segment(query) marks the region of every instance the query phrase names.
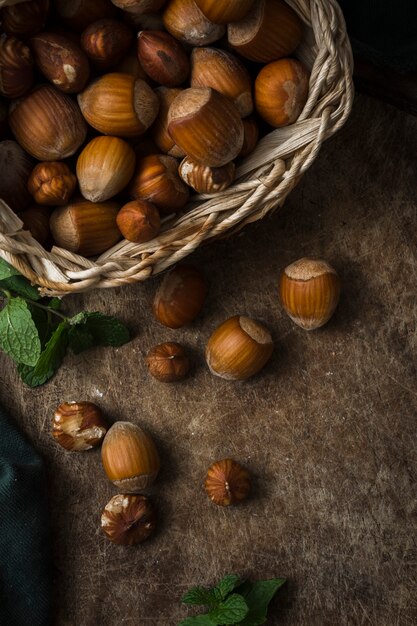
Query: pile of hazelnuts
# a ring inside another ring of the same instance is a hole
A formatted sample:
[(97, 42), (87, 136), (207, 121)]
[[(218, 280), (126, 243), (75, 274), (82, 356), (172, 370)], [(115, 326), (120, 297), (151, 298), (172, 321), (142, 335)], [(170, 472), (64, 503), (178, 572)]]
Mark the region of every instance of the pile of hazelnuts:
[(303, 24), (293, 9), (283, 0), (30, 0), (0, 9), (0, 137), (1, 197), (19, 214), (25, 226), (44, 247), (57, 246), (86, 257), (97, 257), (124, 239), (139, 245), (157, 238), (163, 219), (186, 209), (192, 193), (211, 195), (221, 193), (235, 181), (235, 162), (253, 152), (261, 135), (296, 121), (308, 98), (309, 74), (303, 64), (292, 56), (303, 37)]
[[(157, 517), (155, 507), (149, 497), (138, 493), (152, 485), (159, 473), (160, 459), (152, 438), (136, 424), (120, 421), (113, 424), (108, 430), (100, 408), (90, 402), (62, 403), (55, 412), (52, 433), (58, 443), (68, 450), (87, 450), (102, 443), (102, 463), (107, 476), (121, 492), (112, 498), (103, 509), (100, 526), (108, 539), (117, 544), (130, 545), (143, 541), (155, 531)], [(288, 266), (281, 273), (279, 291), (282, 306), (294, 322), (306, 331), (321, 327), (330, 319), (338, 303), (340, 292), (340, 279), (333, 267), (322, 259), (302, 258)], [(211, 373), (228, 380), (244, 380), (258, 373), (268, 361), (273, 351), (273, 340), (268, 330), (259, 322), (242, 315), (236, 315), (227, 320), (213, 332), (206, 345), (206, 360)], [(153, 312), (158, 321), (169, 328), (178, 329), (191, 323), (198, 315), (203, 307), (207, 292), (207, 281), (198, 269), (189, 265), (178, 265), (164, 276), (154, 297)], [(248, 470), (230, 457), (214, 462), (209, 468), (204, 485), (207, 494), (214, 503), (221, 506), (237, 505), (249, 496), (251, 482)], [(184, 347), (174, 341), (153, 347), (147, 354), (146, 361), (150, 373), (162, 383), (174, 383), (183, 379), (189, 371), (190, 361)]]

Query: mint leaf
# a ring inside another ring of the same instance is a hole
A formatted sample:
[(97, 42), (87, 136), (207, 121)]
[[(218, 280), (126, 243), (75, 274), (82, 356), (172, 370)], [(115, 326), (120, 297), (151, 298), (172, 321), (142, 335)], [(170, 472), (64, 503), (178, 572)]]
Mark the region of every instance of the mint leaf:
[(130, 340), (130, 335), (129, 331), (125, 325), (114, 317), (104, 315), (98, 312), (82, 312), (70, 319), (69, 321), (71, 325), (85, 324), (88, 331), (92, 336), (94, 341), (94, 345), (105, 346), (111, 346), (115, 347), (123, 345)]
[(5, 289), (14, 293), (24, 298), (36, 301), (41, 299), (39, 292), (37, 287), (31, 285), (31, 283), (24, 277), (20, 275), (16, 276), (12, 276), (9, 278), (5, 279), (0, 282), (0, 289)]
[(194, 616), (186, 618), (180, 622), (178, 626), (216, 626), (216, 622), (214, 622), (207, 616), (209, 615), (202, 615)]
[(216, 586), (213, 591), (218, 599), (224, 600), (228, 594), (232, 592), (235, 588), (243, 582), (239, 576), (232, 574), (225, 576)]
[(240, 590), (243, 594), (249, 609), (247, 616), (240, 622), (241, 626), (259, 626), (265, 623), (267, 616), (268, 605), (278, 590), (286, 581), (286, 579), (280, 578), (260, 581), (249, 583), (249, 587), (245, 584)]
[(62, 299), (58, 297), (55, 297), (51, 298), (45, 298), (47, 306), (51, 309), (54, 310), (59, 310), (61, 306), (62, 302)]
[(54, 329), (52, 322), (49, 318), (48, 312), (45, 310), (33, 305), (28, 304), (29, 309), (34, 323), (37, 329), (41, 345), (42, 350), (49, 339)]
[(219, 603), (209, 614), (210, 619), (217, 625), (232, 625), (240, 623), (246, 616), (249, 610), (244, 598), (240, 595), (235, 593), (226, 598), (224, 601)]
[(52, 377), (60, 365), (66, 353), (68, 342), (68, 333), (69, 329), (68, 322), (65, 320), (59, 324), (47, 343), (36, 364), (34, 367), (28, 367), (21, 364), (18, 366), (18, 370), (24, 382), (31, 387), (36, 387), (45, 383), (48, 379)]
[(94, 341), (93, 337), (87, 328), (80, 325), (70, 327), (68, 336), (69, 346), (74, 354), (78, 354), (85, 350), (86, 350), (94, 346)]
[(193, 605), (202, 605), (209, 606), (216, 602), (216, 598), (212, 590), (207, 589), (202, 587), (197, 586), (192, 588), (183, 596), (181, 601), (186, 604)]
[(41, 344), (38, 332), (27, 303), (21, 298), (11, 298), (6, 305), (0, 312), (0, 346), (7, 354), (17, 362), (30, 366), (34, 366), (39, 358), (41, 351)]
[(20, 273), (14, 268), (1, 258), (0, 259), (0, 281), (1, 281), (15, 275), (20, 275)]

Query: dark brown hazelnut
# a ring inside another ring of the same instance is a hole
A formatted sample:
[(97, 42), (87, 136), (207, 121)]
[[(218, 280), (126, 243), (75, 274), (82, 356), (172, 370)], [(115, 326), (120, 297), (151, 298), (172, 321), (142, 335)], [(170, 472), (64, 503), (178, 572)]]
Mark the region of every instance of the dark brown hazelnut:
[(72, 451), (81, 451), (88, 450), (100, 444), (106, 433), (107, 427), (100, 408), (92, 402), (83, 401), (81, 402), (67, 402), (63, 403), (56, 409), (53, 420), (52, 435), (59, 444), (66, 449)]
[(101, 526), (102, 530), (108, 539), (114, 543), (120, 545), (133, 545), (144, 541), (153, 533), (156, 527), (157, 519), (156, 510), (148, 498), (142, 495), (124, 494), (117, 494), (108, 502), (103, 511), (101, 517)]
[(0, 38), (0, 94), (8, 98), (16, 98), (23, 95), (32, 86), (33, 80), (33, 59), (30, 49), (23, 43), (14, 37), (3, 35)]
[(182, 327), (192, 322), (199, 314), (204, 304), (207, 293), (207, 284), (205, 279), (201, 272), (196, 268), (190, 265), (185, 264), (176, 266), (165, 275), (156, 292), (153, 303), (153, 312), (157, 320), (164, 325), (174, 329)]
[(138, 57), (142, 67), (149, 77), (161, 85), (169, 87), (174, 87), (180, 85), (185, 82), (190, 72), (190, 63), (183, 47), (174, 37), (168, 33), (161, 31), (144, 31), (139, 32), (138, 36), (137, 45)]
[(117, 216), (116, 221), (120, 231), (126, 240), (136, 243), (144, 243), (156, 237), (160, 230), (161, 222), (158, 209), (151, 203), (143, 200), (135, 200), (128, 203), (121, 208)]
[(238, 504), (247, 498), (251, 487), (250, 476), (248, 470), (232, 459), (228, 458), (216, 462), (211, 465), (208, 470), (204, 486), (207, 494), (212, 502), (220, 506), (226, 506)]
[(23, 38), (29, 37), (42, 30), (46, 20), (49, 7), (49, 0), (30, 0), (4, 7), (1, 12), (2, 29), (8, 34)]
[(38, 241), (42, 246), (46, 243), (50, 235), (49, 218), (50, 220), (50, 211), (47, 207), (34, 204), (19, 214), (19, 216), (24, 225), (24, 229), (30, 231), (32, 237)]
[(38, 204), (52, 206), (62, 206), (68, 203), (75, 189), (77, 182), (76, 176), (72, 173), (67, 164), (61, 161), (37, 163), (28, 180), (28, 190)]
[(97, 66), (102, 69), (108, 69), (120, 62), (127, 53), (133, 42), (133, 35), (131, 29), (125, 24), (117, 20), (109, 19), (101, 19), (89, 25), (82, 34), (81, 39), (81, 46), (91, 61)]
[(146, 361), (150, 374), (158, 380), (165, 383), (178, 382), (187, 376), (190, 368), (190, 363), (189, 358), (183, 346), (175, 342), (167, 342), (154, 347), (147, 353)]

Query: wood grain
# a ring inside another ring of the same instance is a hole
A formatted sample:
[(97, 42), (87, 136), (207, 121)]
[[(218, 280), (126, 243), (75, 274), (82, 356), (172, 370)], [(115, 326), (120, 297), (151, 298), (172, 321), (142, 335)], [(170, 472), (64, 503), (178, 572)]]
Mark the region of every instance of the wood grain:
[[(0, 354), (0, 392), (3, 401), (44, 456), (50, 480), (51, 526), (56, 572), (56, 626), (171, 626), (188, 614), (178, 599), (191, 584), (211, 584), (228, 571), (259, 577), (287, 576), (289, 581), (271, 606), (271, 626), (410, 626), (417, 622), (416, 581), (416, 351), (416, 247), (417, 239), (415, 161), (417, 150), (417, 119), (361, 95), (346, 129), (325, 145), (319, 157), (281, 211), (232, 238), (201, 248), (192, 260), (204, 270), (210, 283), (209, 301), (200, 319), (186, 330), (172, 331), (153, 321), (150, 304), (158, 280), (120, 290), (93, 293), (66, 300), (68, 310), (95, 309), (118, 315), (131, 325), (136, 338), (118, 350), (98, 349), (69, 359), (51, 383), (33, 392), (23, 386), (8, 358)], [(152, 490), (162, 518), (155, 538), (137, 548), (125, 549), (109, 544), (99, 531), (99, 513), (114, 491), (101, 468), (99, 451), (71, 455), (56, 446), (49, 433), (53, 409), (60, 402), (73, 399), (97, 401), (111, 420), (126, 419), (142, 425), (153, 434), (161, 452), (162, 471)], [(294, 326), (281, 309), (277, 298), (279, 270), (304, 254), (328, 258), (342, 276), (344, 288), (339, 308), (329, 325), (309, 334)], [(203, 348), (212, 330), (228, 316), (242, 312), (265, 322), (277, 343), (272, 361), (262, 374), (244, 383), (232, 383), (210, 376), (203, 361)], [(202, 488), (206, 468), (213, 460), (229, 455), (248, 466), (255, 479), (254, 497), (236, 509), (224, 510), (211, 505)], [(149, 378), (143, 358), (150, 346), (166, 340), (182, 341), (193, 353), (194, 372), (190, 379), (174, 387)]]

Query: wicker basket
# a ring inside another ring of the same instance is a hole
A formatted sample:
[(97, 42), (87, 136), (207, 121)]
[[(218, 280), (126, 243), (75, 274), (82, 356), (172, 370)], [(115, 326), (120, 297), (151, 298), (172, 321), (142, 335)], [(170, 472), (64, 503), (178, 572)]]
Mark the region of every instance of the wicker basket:
[(95, 260), (87, 259), (57, 247), (47, 252), (23, 228), (20, 220), (0, 199), (0, 256), (16, 268), (29, 279), (42, 287), (45, 294), (63, 295), (98, 288), (108, 288), (141, 281), (164, 270), (190, 254), (205, 240), (225, 235), (241, 229), (244, 225), (262, 218), (283, 204), (284, 200), (316, 157), (322, 143), (343, 125), (350, 112), (353, 98), (351, 50), (342, 13), (336, 0), (286, 0), (306, 24), (304, 40), (295, 54), (311, 71), (310, 86), (308, 100), (297, 122), (290, 126), (273, 131), (262, 139), (253, 153), (239, 165), (235, 184), (224, 192), (211, 196), (194, 196), (184, 212), (167, 218), (158, 237), (144, 244), (138, 244), (122, 241)]

